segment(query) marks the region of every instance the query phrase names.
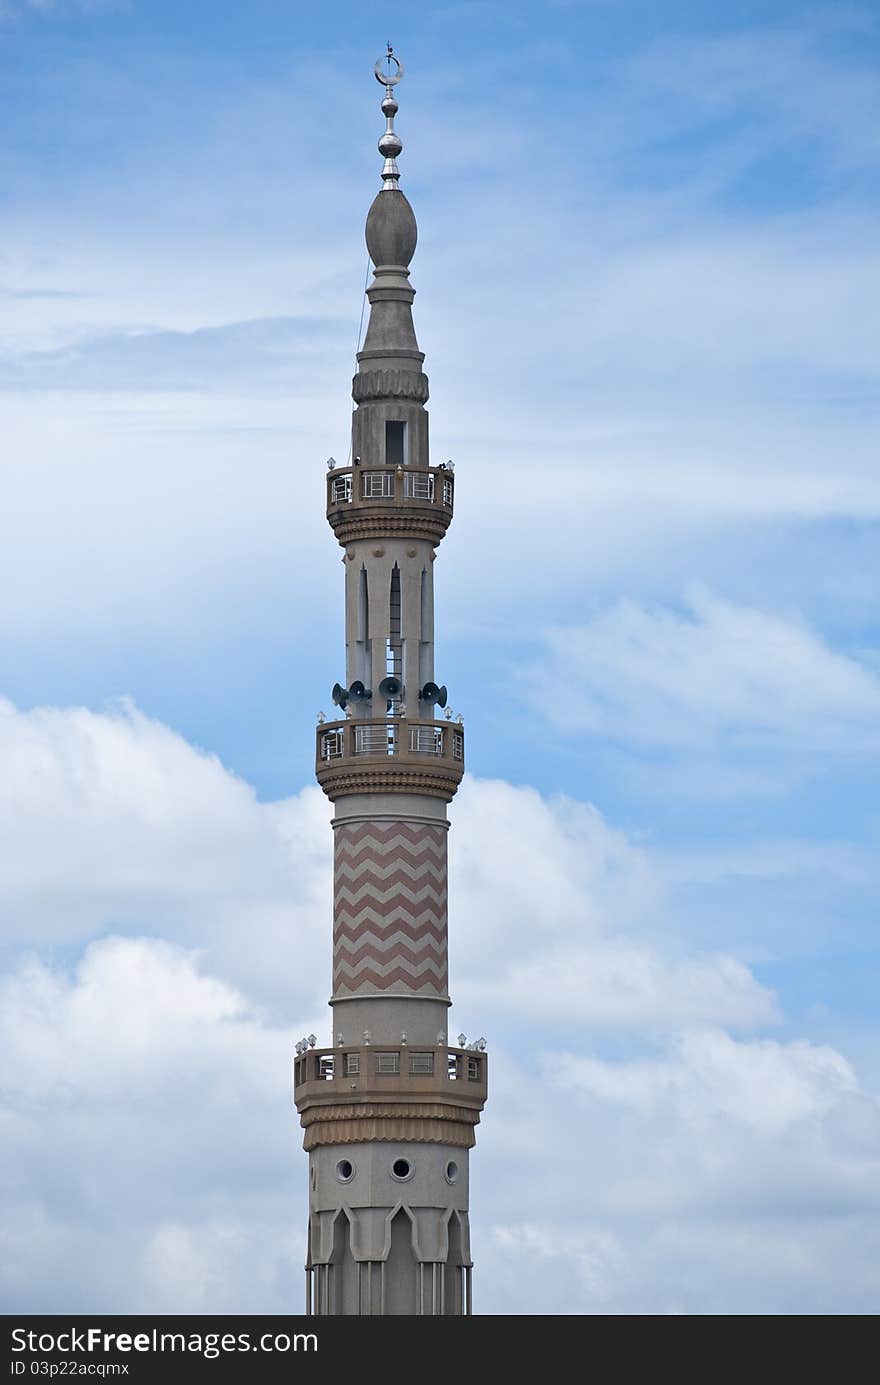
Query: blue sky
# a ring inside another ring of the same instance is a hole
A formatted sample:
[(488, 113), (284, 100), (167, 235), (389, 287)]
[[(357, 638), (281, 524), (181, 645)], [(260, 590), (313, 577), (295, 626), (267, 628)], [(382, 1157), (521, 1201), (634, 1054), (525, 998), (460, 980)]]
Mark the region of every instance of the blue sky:
[[(5, 979), (9, 1025), (49, 1007), (20, 1056), (28, 1115), (12, 1103), (25, 1150), (43, 1127), (54, 1089), (47, 1032), (85, 1055), (79, 1103), (118, 1147), (137, 1144), (137, 1122), (106, 1095), (117, 1079), (93, 1062), (83, 997), (138, 991), (145, 1027), (177, 1025), (202, 1072), (234, 1047), (242, 1082), (325, 1016), (327, 807), (311, 785), (312, 724), (342, 666), (341, 584), (336, 548), (321, 516), (324, 457), (345, 455), (365, 260), (363, 221), (378, 180), (379, 91), (369, 69), (389, 36), (408, 66), (401, 89), (402, 181), (419, 217), (415, 318), (430, 380), (433, 457), (457, 461), (457, 515), (438, 560), (439, 672), (467, 723), (470, 783), (452, 810), (461, 825), (451, 943), (460, 1024), (491, 1028), (499, 1091), (482, 1139), (483, 1311), (651, 1311), (862, 1311), (877, 1294), (878, 958), (876, 940), (880, 667), (878, 412), (878, 19), (870, 5), (588, 3), (419, 5), (0, 3), (0, 477), (0, 696), (5, 697)], [(88, 1139), (72, 1128), (70, 1214), (61, 1232), (51, 1160), (17, 1185), (18, 1263), (4, 1290), (15, 1308), (281, 1308), (292, 1296), (305, 1181), (270, 1084), (260, 1110), (273, 1167), (213, 1161), (211, 1207), (188, 1206), (182, 1144), (163, 1151), (163, 1206), (133, 1229), (126, 1275), (88, 1204)], [(569, 1126), (548, 1106), (545, 1124), (567, 1148), (589, 1147), (595, 1196), (526, 1193), (538, 1147), (516, 1092), (541, 1109), (561, 1073), (580, 1104)], [(118, 1059), (163, 1088), (167, 1053), (134, 1037)], [(500, 861), (511, 846), (504, 821), (522, 833), (522, 898), (505, 898)], [(512, 1269), (540, 1260), (548, 1297), (530, 1301)], [(498, 977), (492, 963), (506, 921), (523, 963)], [(171, 1020), (137, 989), (143, 971), (180, 1003)], [(83, 1291), (73, 1271), (87, 1243), (108, 1270)], [(269, 1277), (256, 1243), (288, 1218)], [(740, 1173), (718, 1188), (716, 1149), (736, 1150)], [(672, 1172), (696, 1143), (707, 1155), (678, 1190)], [(659, 1150), (654, 1179), (628, 1168), (634, 1148)], [(784, 1184), (804, 1190), (786, 1225), (774, 1200)], [(119, 1199), (148, 1177), (132, 1151)], [(522, 1043), (523, 1003), (540, 1039)], [(255, 1180), (276, 1191), (255, 1206)]]

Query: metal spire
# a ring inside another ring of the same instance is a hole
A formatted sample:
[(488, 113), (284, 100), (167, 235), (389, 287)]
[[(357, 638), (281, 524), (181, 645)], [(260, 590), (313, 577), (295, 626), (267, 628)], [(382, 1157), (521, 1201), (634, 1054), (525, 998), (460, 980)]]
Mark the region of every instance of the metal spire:
[(385, 86), (386, 92), (380, 108), (386, 119), (386, 130), (378, 142), (378, 149), (384, 160), (382, 172), (383, 190), (399, 188), (399, 169), (396, 161), (403, 148), (402, 142), (394, 127), (394, 118), (399, 108), (393, 92), (394, 87), (404, 75), (404, 67), (393, 51), (393, 47), (389, 41), (386, 54), (377, 59), (374, 71), (377, 80)]

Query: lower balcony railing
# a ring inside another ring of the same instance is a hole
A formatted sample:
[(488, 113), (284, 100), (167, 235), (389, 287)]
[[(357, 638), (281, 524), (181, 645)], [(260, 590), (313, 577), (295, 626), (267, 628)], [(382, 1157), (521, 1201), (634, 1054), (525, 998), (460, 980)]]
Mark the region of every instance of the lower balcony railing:
[[(309, 1084), (333, 1084), (348, 1092), (359, 1089), (380, 1089), (386, 1093), (411, 1088), (423, 1089), (427, 1086), (444, 1091), (468, 1091), (477, 1096), (486, 1094), (488, 1055), (484, 1052), (438, 1046), (430, 1050), (405, 1047), (390, 1048), (360, 1046), (308, 1050), (294, 1059), (294, 1087), (297, 1092)], [(330, 1093), (332, 1088), (321, 1085), (316, 1090)]]

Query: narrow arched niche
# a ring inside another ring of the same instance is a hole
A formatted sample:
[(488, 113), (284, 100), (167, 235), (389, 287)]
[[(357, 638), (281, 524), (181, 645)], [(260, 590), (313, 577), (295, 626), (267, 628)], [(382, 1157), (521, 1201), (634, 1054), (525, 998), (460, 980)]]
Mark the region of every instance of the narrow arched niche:
[(412, 1242), (412, 1224), (409, 1214), (402, 1207), (394, 1217), (391, 1224), (390, 1251), (384, 1267), (384, 1297), (386, 1314), (413, 1315), (417, 1314), (417, 1265)]
[(352, 1253), (351, 1244), (351, 1222), (344, 1211), (339, 1214), (334, 1225), (333, 1251), (330, 1266), (330, 1275), (329, 1312), (334, 1315), (358, 1315), (358, 1289), (357, 1266)]
[(462, 1315), (464, 1311), (463, 1294), (463, 1242), (461, 1224), (458, 1213), (453, 1211), (448, 1224), (448, 1251), (445, 1269), (444, 1315)]

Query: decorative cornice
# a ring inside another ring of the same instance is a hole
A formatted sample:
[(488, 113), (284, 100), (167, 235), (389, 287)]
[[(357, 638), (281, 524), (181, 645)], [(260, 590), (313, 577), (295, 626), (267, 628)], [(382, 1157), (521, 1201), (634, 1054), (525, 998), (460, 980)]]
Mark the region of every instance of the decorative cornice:
[(366, 794), (396, 792), (422, 794), (443, 799), (448, 803), (454, 797), (462, 777), (463, 770), (437, 768), (433, 770), (397, 768), (393, 769), (365, 766), (357, 770), (343, 769), (322, 765), (315, 774), (323, 790), (332, 801), (339, 795)]
[(396, 1142), (436, 1143), (470, 1149), (475, 1143), (474, 1125), (479, 1122), (479, 1110), (430, 1102), (365, 1102), (356, 1105), (346, 1104), (311, 1107), (301, 1112), (301, 1123), (305, 1130), (303, 1148), (307, 1151), (318, 1146), (377, 1141)]
[(405, 398), (424, 404), (429, 396), (428, 378), (424, 373), (397, 369), (380, 369), (355, 374), (352, 383), (352, 396), (356, 403), (383, 398)]
[(368, 512), (339, 509), (328, 514), (328, 520), (340, 545), (345, 546), (352, 542), (399, 537), (426, 540), (435, 546), (440, 543), (451, 521), (451, 512), (438, 508), (434, 510), (409, 508), (397, 514), (389, 513), (390, 507), (383, 506), (381, 510), (372, 510)]

